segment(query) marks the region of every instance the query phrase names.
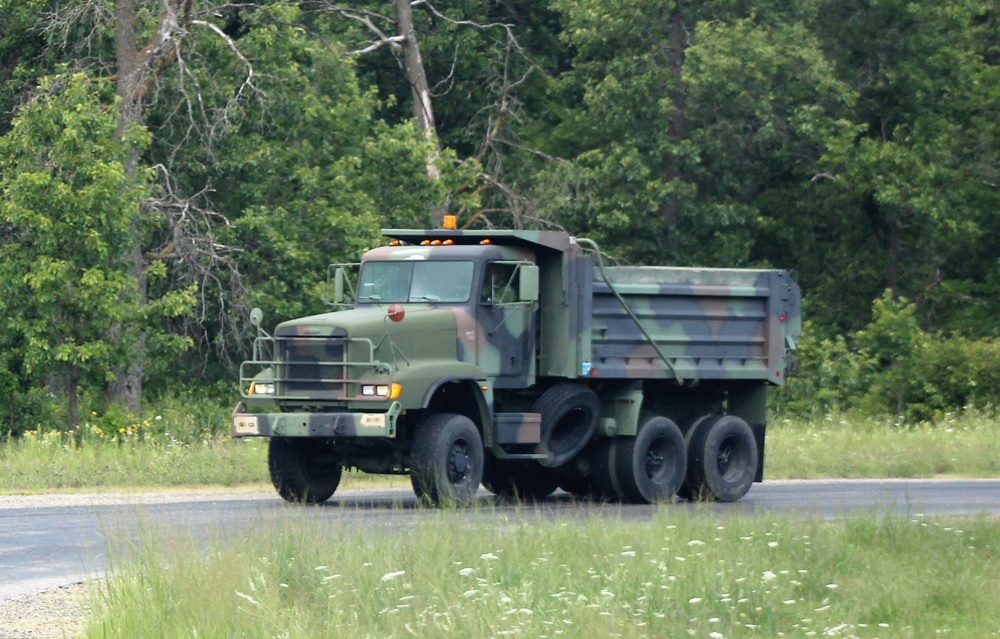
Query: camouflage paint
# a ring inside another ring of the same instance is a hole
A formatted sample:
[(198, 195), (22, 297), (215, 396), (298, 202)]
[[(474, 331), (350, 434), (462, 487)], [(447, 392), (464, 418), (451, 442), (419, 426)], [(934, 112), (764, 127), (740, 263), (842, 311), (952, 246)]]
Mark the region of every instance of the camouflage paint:
[[(681, 378), (692, 381), (714, 379), (764, 380), (781, 385), (784, 379), (786, 336), (798, 335), (801, 320), (798, 289), (787, 273), (778, 271), (652, 267), (614, 267), (606, 269), (611, 282)], [(675, 377), (636, 326), (603, 280), (594, 282), (592, 334), (592, 377), (654, 379)]]
[[(798, 287), (781, 271), (647, 267), (616, 267), (605, 269), (612, 284), (672, 365), (665, 365), (571, 235), (559, 232), (505, 231), (387, 230), (382, 233), (409, 244), (380, 247), (366, 253), (362, 263), (385, 261), (466, 261), (474, 263), (472, 296), (464, 303), (425, 302), (401, 304), (403, 319), (391, 322), (386, 304), (360, 303), (350, 310), (327, 313), (281, 323), (263, 345), (274, 357), (241, 365), (241, 389), (251, 410), (233, 413), (234, 436), (273, 435), (337, 438), (392, 438), (398, 436), (397, 422), (407, 411), (425, 409), (442, 386), (463, 379), (475, 393), (485, 444), (499, 454), (539, 442), (539, 414), (524, 412), (547, 384), (565, 379), (618, 384), (602, 391), (601, 436), (633, 434), (645, 392), (667, 388), (689, 393), (674, 380), (673, 367), (688, 386), (699, 380), (731, 382), (733, 403), (757, 414), (763, 390), (738, 391), (738, 384), (782, 384), (786, 350), (792, 348), (801, 326)], [(480, 300), (479, 288), (488, 262), (534, 262), (540, 269), (538, 304), (495, 305)], [(360, 396), (360, 384), (402, 384), (402, 393), (395, 401)], [(246, 394), (253, 379), (278, 381), (278, 394), (273, 397)], [(253, 410), (276, 406), (291, 412), (263, 413)], [(419, 245), (448, 239), (453, 245)]]

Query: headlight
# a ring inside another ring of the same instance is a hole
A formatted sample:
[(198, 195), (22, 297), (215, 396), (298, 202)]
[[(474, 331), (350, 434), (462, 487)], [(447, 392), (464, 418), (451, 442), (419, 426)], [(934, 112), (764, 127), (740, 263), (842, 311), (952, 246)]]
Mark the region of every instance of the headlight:
[(364, 397), (371, 397), (390, 398), (394, 399), (398, 398), (402, 388), (400, 384), (365, 384), (361, 386), (361, 395)]
[(275, 395), (275, 384), (272, 382), (252, 382), (249, 390), (248, 395)]
[(361, 386), (361, 395), (367, 397), (388, 397), (390, 392), (390, 386), (385, 384), (373, 385), (368, 384)]

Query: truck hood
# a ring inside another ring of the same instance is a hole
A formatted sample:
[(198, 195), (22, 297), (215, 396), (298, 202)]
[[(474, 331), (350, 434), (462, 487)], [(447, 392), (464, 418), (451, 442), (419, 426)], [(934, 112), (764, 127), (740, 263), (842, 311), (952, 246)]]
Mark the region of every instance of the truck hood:
[(275, 337), (319, 337), (361, 339), (370, 340), (373, 345), (375, 358), (383, 361), (456, 360), (458, 349), (458, 325), (457, 316), (466, 314), (458, 309), (430, 307), (424, 304), (395, 304), (403, 309), (403, 317), (396, 322), (388, 317), (389, 305), (366, 306), (349, 310), (328, 313), (292, 320), (279, 324), (275, 330)]

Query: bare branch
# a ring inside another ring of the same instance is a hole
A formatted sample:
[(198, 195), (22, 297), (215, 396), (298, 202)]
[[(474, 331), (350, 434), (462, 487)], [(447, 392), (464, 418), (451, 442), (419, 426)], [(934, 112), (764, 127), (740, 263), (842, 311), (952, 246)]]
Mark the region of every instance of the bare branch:
[(392, 45), (398, 47), (399, 43), (404, 41), (406, 37), (398, 35), (375, 41), (371, 44), (361, 49), (354, 50), (346, 52), (349, 55), (363, 55), (376, 50), (386, 45)]
[(193, 20), (191, 24), (207, 27), (223, 39), (233, 52), (243, 63), (247, 70), (247, 74), (243, 83), (237, 91), (236, 100), (240, 97), (246, 88), (256, 90), (253, 84), (254, 71), (253, 66), (249, 60), (244, 56), (234, 41), (217, 26), (209, 22), (200, 20)]
[(240, 328), (234, 320), (246, 313), (233, 313), (228, 309), (232, 305), (241, 306), (247, 295), (247, 288), (235, 258), (242, 250), (225, 244), (217, 240), (216, 227), (230, 228), (233, 224), (225, 215), (203, 204), (212, 190), (209, 184), (193, 195), (185, 197), (178, 195), (175, 181), (166, 166), (159, 164), (154, 167), (157, 176), (155, 193), (146, 201), (146, 207), (166, 216), (168, 233), (161, 240), (161, 247), (145, 252), (146, 260), (160, 260), (170, 263), (170, 272), (176, 288), (197, 287), (198, 302), (196, 318), (183, 320), (182, 333), (190, 335), (206, 335), (210, 324), (214, 327), (213, 346), (224, 359), (233, 345), (240, 346)]

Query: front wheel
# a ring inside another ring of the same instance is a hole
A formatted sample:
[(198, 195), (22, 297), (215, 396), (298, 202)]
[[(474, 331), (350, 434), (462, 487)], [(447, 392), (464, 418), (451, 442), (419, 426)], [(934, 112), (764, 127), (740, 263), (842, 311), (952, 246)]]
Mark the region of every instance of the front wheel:
[(307, 438), (293, 438), (273, 437), (269, 440), (268, 457), (269, 474), (273, 485), (281, 497), (290, 502), (315, 504), (324, 502), (332, 496), (339, 485), (342, 474), (342, 467), (325, 459), (322, 450), (315, 441)]
[(417, 429), (411, 452), (411, 484), (419, 500), (426, 500), (436, 505), (448, 504), (467, 505), (475, 500), (477, 490), (483, 476), (484, 454), (481, 437), (473, 422), (464, 416), (455, 414), (435, 414), (427, 418)]

